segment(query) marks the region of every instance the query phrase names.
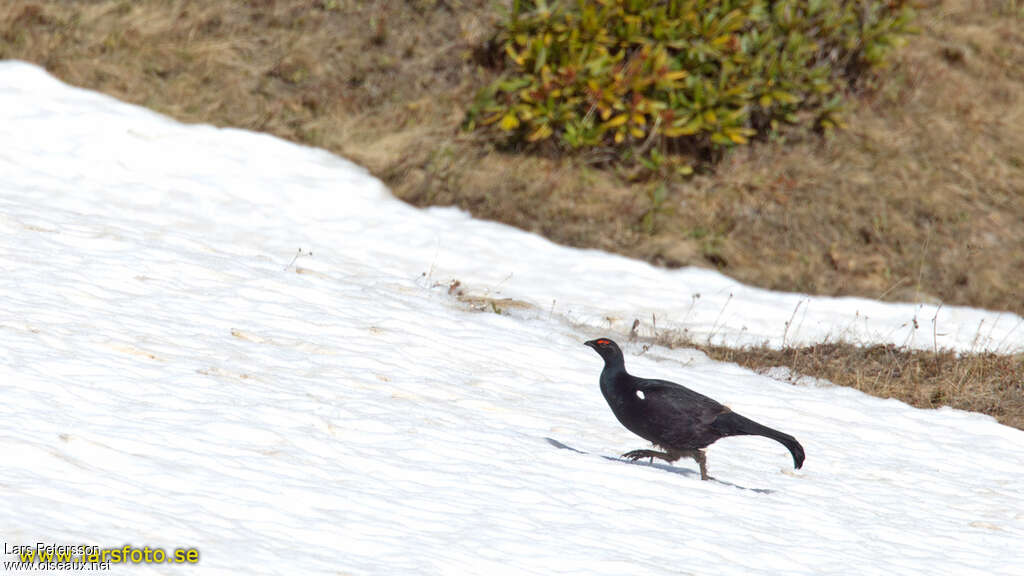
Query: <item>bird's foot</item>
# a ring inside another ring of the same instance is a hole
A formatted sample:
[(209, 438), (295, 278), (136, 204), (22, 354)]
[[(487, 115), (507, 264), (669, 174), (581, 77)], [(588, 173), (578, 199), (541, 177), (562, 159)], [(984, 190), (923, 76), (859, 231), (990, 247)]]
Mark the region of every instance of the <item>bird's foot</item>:
[(622, 457), (634, 461), (647, 457), (653, 462), (653, 458), (657, 458), (669, 461), (668, 454), (651, 450), (641, 449), (643, 450), (634, 450), (621, 455)]

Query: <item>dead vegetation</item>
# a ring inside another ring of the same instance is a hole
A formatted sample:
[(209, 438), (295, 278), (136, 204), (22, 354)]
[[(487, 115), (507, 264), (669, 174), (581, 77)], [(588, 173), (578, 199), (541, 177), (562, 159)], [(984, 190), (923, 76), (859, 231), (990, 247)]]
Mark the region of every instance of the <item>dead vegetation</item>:
[[(669, 348), (691, 348), (699, 350), (713, 360), (734, 363), (766, 375), (777, 367), (787, 368), (786, 378), (796, 384), (809, 377), (856, 389), (873, 396), (896, 399), (919, 408), (949, 407), (988, 414), (1003, 424), (1024, 430), (1024, 354), (964, 353), (938, 349), (924, 350), (892, 345), (859, 346), (843, 342), (834, 342), (805, 346), (785, 346), (781, 349), (774, 349), (766, 345), (738, 347), (711, 344), (710, 339), (696, 340), (686, 331), (657, 329), (650, 325), (643, 331), (653, 335), (643, 335), (637, 330), (641, 322), (635, 319), (631, 333), (618, 335), (620, 340), (641, 345), (645, 352), (652, 344)], [(433, 283), (432, 288), (447, 288), (447, 294), (471, 311), (502, 314), (536, 308), (528, 303), (507, 298), (469, 295), (458, 279), (447, 284)]]
[(734, 363), (759, 371), (781, 366), (789, 369), (793, 379), (805, 376), (827, 380), (837, 385), (848, 386), (878, 397), (897, 399), (920, 408), (934, 408), (945, 406), (988, 414), (1007, 425), (1024, 430), (1024, 355), (970, 354), (958, 355), (950, 351), (915, 350), (891, 345), (864, 347), (841, 343), (831, 343), (805, 347), (776, 350), (764, 347), (738, 349), (703, 345), (695, 345), (712, 359)]
[[(715, 171), (667, 181), (641, 179), (629, 172), (597, 169), (585, 156), (565, 159), (504, 154), (458, 128), (475, 90), (493, 76), (486, 40), (499, 16), (494, 0), (208, 0), (75, 2), (0, 0), (0, 57), (37, 62), (65, 81), (148, 107), (182, 120), (257, 130), (336, 152), (367, 166), (405, 200), (418, 205), (457, 205), (480, 217), (515, 225), (565, 244), (617, 252), (665, 266), (708, 265), (746, 283), (779, 290), (973, 306), (1024, 313), (1024, 127), (1024, 13), (1019, 2), (1002, 0), (922, 0), (918, 35), (896, 55), (888, 76), (853, 99), (846, 130), (828, 138), (791, 133), (786, 141), (757, 145), (727, 156)], [(958, 356), (841, 347), (777, 352), (712, 350), (708, 354), (754, 367), (781, 364), (794, 370), (926, 406), (942, 403), (990, 413), (1020, 427), (1023, 371), (1019, 357)]]

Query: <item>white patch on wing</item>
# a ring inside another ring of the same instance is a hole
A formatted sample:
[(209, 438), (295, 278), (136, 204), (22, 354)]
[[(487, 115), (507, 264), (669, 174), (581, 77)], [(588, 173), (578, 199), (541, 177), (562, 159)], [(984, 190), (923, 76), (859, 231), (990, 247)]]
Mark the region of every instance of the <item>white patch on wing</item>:
[(645, 399), (645, 395), (643, 391), (642, 390), (638, 390), (636, 391), (636, 395), (639, 399), (643, 400)]

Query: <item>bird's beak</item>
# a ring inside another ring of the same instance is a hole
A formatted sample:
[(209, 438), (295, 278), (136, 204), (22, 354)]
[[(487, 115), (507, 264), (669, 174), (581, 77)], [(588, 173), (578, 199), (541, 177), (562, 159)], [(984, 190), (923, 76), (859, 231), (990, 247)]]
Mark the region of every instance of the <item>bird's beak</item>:
[(590, 340), (592, 341), (588, 341), (584, 342), (584, 345), (592, 348), (596, 350), (596, 341), (594, 340)]

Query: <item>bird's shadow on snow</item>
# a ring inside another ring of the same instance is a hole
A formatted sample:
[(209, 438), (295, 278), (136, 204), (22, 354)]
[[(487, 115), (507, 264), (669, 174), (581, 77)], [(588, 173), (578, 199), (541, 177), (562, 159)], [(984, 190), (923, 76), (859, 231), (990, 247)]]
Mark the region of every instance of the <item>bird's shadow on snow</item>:
[[(699, 475), (696, 471), (683, 468), (679, 468), (668, 464), (633, 461), (619, 457), (601, 456), (606, 460), (625, 463), (631, 465), (655, 468), (671, 473), (698, 479)], [(718, 480), (711, 477), (709, 481), (743, 490), (751, 491), (761, 494), (772, 494), (774, 490), (759, 488), (750, 488), (737, 485), (729, 482)], [(590, 454), (572, 447), (550, 437), (544, 439), (551, 445), (556, 448), (571, 451), (580, 454)]]

